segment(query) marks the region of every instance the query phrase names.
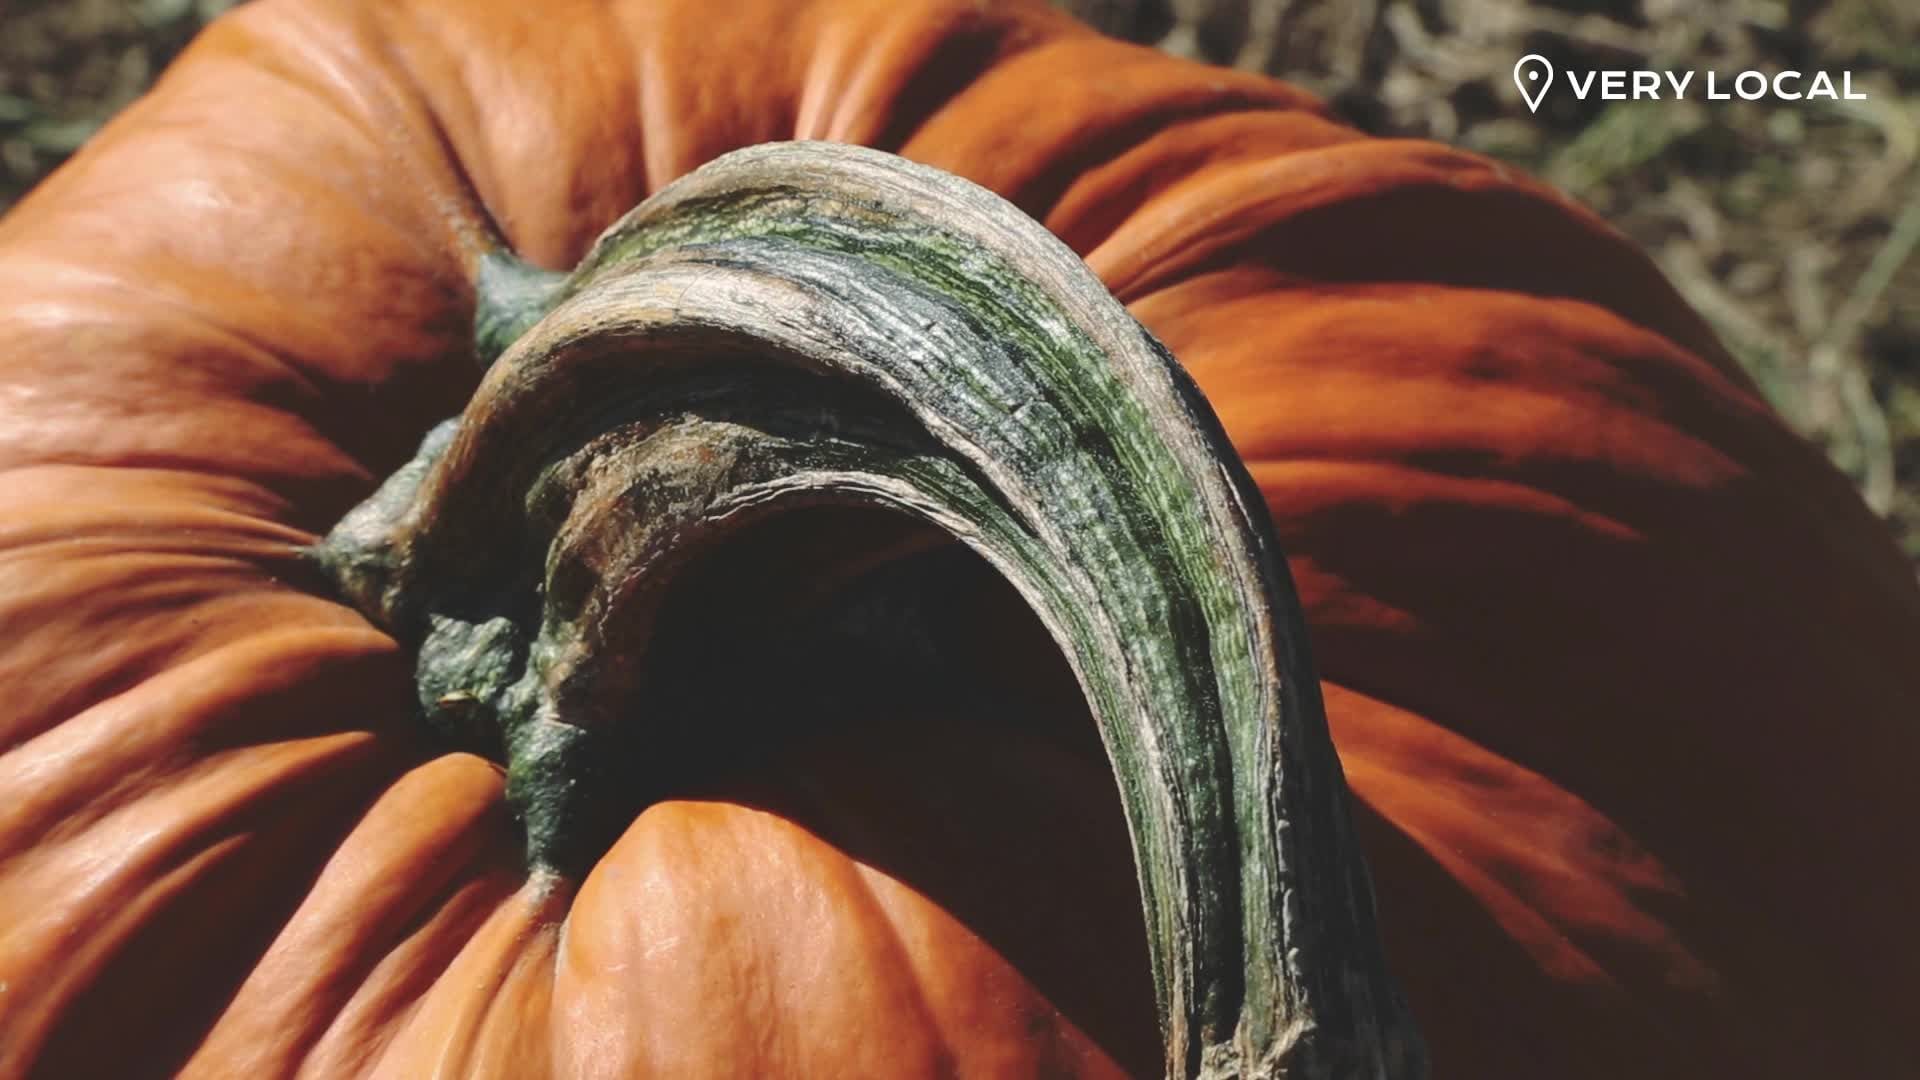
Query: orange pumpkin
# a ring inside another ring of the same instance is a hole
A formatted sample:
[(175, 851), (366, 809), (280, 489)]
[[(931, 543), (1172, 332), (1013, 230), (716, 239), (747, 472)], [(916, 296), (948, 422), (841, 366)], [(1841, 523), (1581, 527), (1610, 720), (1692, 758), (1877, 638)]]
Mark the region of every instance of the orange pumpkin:
[[(1784, 428), (1644, 257), (1593, 217), (1495, 163), (1424, 143), (1364, 139), (1286, 86), (1109, 42), (1040, 7), (923, 0), (713, 5), (668, 0), (540, 5), (262, 1), (213, 26), (154, 89), (0, 223), (0, 682), (10, 700), (0, 744), (0, 1075), (1009, 1075), (1154, 1071), (1162, 1054), (1131, 852), (1086, 714), (1032, 619), (972, 563), (956, 569), (951, 649), (979, 649), (1008, 709), (990, 717), (914, 698), (908, 724), (881, 708), (804, 739), (757, 773), (690, 776), (630, 824), (581, 881), (529, 875), (499, 766), (421, 734), (406, 649), (334, 595), (300, 556), (472, 394), (476, 281), (500, 241), (536, 265), (565, 269), (628, 207), (728, 150), (795, 137), (870, 145), (955, 173), (1002, 195), (1063, 239), (1196, 378), (1266, 498), (1312, 628), (1330, 725), (1356, 796), (1389, 959), (1444, 1077), (1893, 1075), (1906, 1063), (1920, 869), (1901, 855), (1918, 801), (1904, 773), (1920, 747), (1920, 588), (1890, 542), (1836, 473)], [(795, 537), (738, 565), (803, 558)]]

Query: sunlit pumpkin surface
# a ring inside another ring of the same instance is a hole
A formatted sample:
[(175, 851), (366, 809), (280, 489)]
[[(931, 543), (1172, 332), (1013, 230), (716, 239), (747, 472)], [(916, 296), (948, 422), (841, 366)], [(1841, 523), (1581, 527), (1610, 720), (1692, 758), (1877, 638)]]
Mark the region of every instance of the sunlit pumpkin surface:
[(436, 748), (414, 722), (409, 657), (321, 586), (296, 558), (472, 391), (473, 264), (491, 231), (539, 265), (569, 267), (602, 228), (649, 193), (728, 149), (795, 137), (865, 143), (954, 172), (1002, 194), (1063, 238), (1196, 376), (1265, 494), (1307, 609), (1332, 725), (1360, 810), (1389, 952), (1443, 1078), (1892, 1076), (1911, 1066), (1920, 864), (1909, 855), (1920, 804), (1920, 590), (1883, 530), (1818, 454), (1792, 437), (1645, 258), (1592, 216), (1493, 162), (1430, 144), (1364, 139), (1290, 87), (1103, 40), (1037, 5), (910, 2), (259, 2), (214, 25), (157, 87), (0, 223), (0, 1007), (0, 1075), (1001, 1076), (1156, 1072), (1160, 1053), (1131, 861), (1112, 782), (1058, 660), (1011, 598), (988, 589), (951, 619), (1008, 706), (977, 716), (907, 694), (873, 714), (813, 719), (762, 768), (691, 768), (687, 796), (647, 809), (582, 881), (528, 880), (496, 765)]

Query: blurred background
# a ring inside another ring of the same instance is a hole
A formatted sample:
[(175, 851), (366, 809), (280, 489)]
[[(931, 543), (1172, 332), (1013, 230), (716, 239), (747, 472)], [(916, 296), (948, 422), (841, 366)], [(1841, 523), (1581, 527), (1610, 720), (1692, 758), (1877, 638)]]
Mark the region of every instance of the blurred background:
[[(1893, 530), (1920, 570), (1920, 126), (1920, 0), (1065, 0), (1054, 1), (1110, 33), (1199, 59), (1277, 74), (1323, 95), (1348, 122), (1371, 132), (1442, 139), (1524, 167), (1592, 206), (1651, 252), (1683, 295), (1706, 316), (1789, 421), (1824, 448)], [(0, 211), (78, 147), (105, 120), (138, 95), (191, 36), (233, 0), (0, 0)], [(1514, 62), (1528, 52), (1544, 55), (1561, 71), (1599, 69), (1850, 72), (1865, 101), (1704, 101), (1696, 83), (1687, 100), (1601, 102), (1554, 92), (1531, 114), (1511, 81)]]

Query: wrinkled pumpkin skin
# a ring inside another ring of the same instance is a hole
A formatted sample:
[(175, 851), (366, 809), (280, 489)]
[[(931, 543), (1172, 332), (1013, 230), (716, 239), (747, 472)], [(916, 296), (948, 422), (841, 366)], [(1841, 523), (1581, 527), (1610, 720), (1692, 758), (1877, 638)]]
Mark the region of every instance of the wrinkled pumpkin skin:
[[(1085, 720), (1044, 663), (1019, 715), (872, 717), (798, 747), (778, 773), (649, 809), (582, 882), (527, 879), (494, 765), (437, 750), (415, 731), (405, 655), (321, 588), (296, 557), (471, 392), (474, 269), (496, 236), (537, 264), (568, 267), (603, 226), (658, 187), (728, 149), (796, 136), (870, 144), (960, 174), (1006, 196), (1065, 239), (1198, 378), (1267, 496), (1310, 617), (1334, 734), (1360, 802), (1388, 949), (1444, 1078), (1892, 1075), (1908, 1063), (1920, 866), (1906, 856), (1920, 798), (1908, 775), (1920, 745), (1920, 591), (1890, 542), (1838, 476), (1784, 428), (1645, 258), (1591, 216), (1498, 165), (1435, 145), (1363, 139), (1286, 86), (1102, 40), (1039, 7), (938, 2), (587, 4), (260, 2), (212, 27), (158, 86), (0, 223), (0, 944), (0, 1075), (553, 1075), (1008, 1075), (1156, 1070), (1158, 1057), (1132, 869), (1103, 762), (1065, 732)], [(1010, 658), (1045, 651), (1029, 626), (1002, 644)]]

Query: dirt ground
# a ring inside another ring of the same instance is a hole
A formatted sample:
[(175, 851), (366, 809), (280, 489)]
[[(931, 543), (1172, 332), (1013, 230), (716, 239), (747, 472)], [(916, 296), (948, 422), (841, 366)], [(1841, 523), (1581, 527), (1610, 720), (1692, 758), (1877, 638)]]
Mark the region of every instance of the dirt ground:
[[(1920, 257), (1920, 3), (1910, 0), (1209, 0), (1056, 0), (1113, 33), (1212, 61), (1276, 73), (1322, 94), (1350, 121), (1371, 132), (1443, 139), (1528, 168), (1589, 204), (1651, 251), (1680, 290), (1714, 325), (1789, 421), (1822, 445), (1893, 528), (1920, 568)], [(73, 151), (104, 120), (139, 94), (176, 51), (232, 0), (0, 0), (0, 210)], [(1584, 102), (1557, 92), (1530, 114), (1512, 80), (1513, 63), (1528, 52), (1546, 56), (1559, 70), (1848, 71), (1866, 101), (1796, 103), (1688, 100)]]

